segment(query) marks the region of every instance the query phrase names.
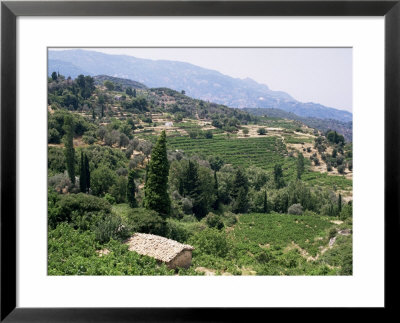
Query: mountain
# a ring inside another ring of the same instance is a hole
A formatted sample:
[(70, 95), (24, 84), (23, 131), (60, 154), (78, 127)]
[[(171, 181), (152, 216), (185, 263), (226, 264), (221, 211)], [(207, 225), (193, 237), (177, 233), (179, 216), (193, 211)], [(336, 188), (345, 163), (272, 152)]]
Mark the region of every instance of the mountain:
[(106, 81), (110, 81), (114, 83), (115, 84), (119, 84), (123, 90), (124, 90), (129, 87), (133, 89), (147, 89), (147, 86), (138, 82), (127, 79), (121, 78), (113, 77), (106, 75), (98, 75), (93, 77), (94, 80), (96, 85), (100, 85), (102, 84)]
[(98, 52), (78, 49), (74, 50), (55, 51), (49, 50), (48, 55), (48, 75), (57, 70), (60, 74), (74, 78), (80, 74), (95, 76), (96, 75), (106, 75), (133, 80), (144, 84), (149, 87), (167, 87), (179, 91), (184, 90), (186, 94), (192, 97), (237, 108), (275, 108), (290, 112), (302, 117), (313, 117), (323, 119), (333, 119), (345, 122), (352, 121), (352, 113), (328, 107), (315, 103), (303, 103), (296, 100), (286, 93), (281, 91), (272, 91), (267, 85), (261, 84), (249, 78), (244, 79), (234, 78), (213, 70), (202, 68), (189, 63), (173, 61), (143, 59), (125, 55), (111, 55)]

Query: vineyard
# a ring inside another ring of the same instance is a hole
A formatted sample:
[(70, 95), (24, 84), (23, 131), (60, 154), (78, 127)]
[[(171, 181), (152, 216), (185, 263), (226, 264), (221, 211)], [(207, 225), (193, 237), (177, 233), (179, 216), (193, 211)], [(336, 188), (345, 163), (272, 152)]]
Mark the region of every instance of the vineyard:
[[(194, 253), (194, 264), (199, 268), (212, 268), (216, 274), (226, 275), (230, 274), (237, 275), (251, 274), (256, 275), (336, 275), (351, 268), (351, 261), (344, 256), (347, 252), (343, 252), (343, 258), (337, 250), (351, 252), (351, 240), (346, 237), (340, 237), (340, 243), (329, 246), (329, 241), (338, 229), (338, 225), (331, 222), (329, 218), (315, 215), (308, 215), (298, 216), (278, 213), (262, 214), (251, 213), (238, 216), (238, 223), (233, 227), (227, 230), (226, 237), (229, 252), (220, 254), (212, 253), (207, 254), (206, 242), (199, 239), (191, 239), (197, 249)], [(344, 223), (346, 227), (351, 227), (351, 223)], [(207, 241), (210, 243), (221, 244), (221, 242)]]
[[(280, 163), (284, 172), (284, 176), (287, 181), (294, 180), (296, 176), (296, 158), (292, 157), (288, 157), (286, 147), (281, 138), (269, 136), (252, 138), (242, 138), (238, 139), (234, 137), (229, 138), (225, 135), (215, 135), (210, 139), (192, 139), (187, 136), (177, 136), (168, 138), (168, 149), (183, 151), (186, 155), (191, 156), (197, 155), (206, 158), (210, 156), (219, 156), (225, 163), (246, 168), (250, 166), (255, 166), (268, 171), (272, 171), (275, 165)], [(351, 190), (352, 186), (352, 181), (342, 176), (333, 176), (325, 173), (313, 172), (309, 170), (310, 165), (310, 161), (306, 160), (306, 171), (303, 175), (302, 179), (309, 184), (314, 185), (345, 190)], [(299, 143), (301, 140), (291, 136), (290, 138), (291, 142)]]
[(168, 149), (183, 150), (188, 156), (197, 155), (207, 157), (212, 155), (217, 156), (223, 159), (225, 163), (243, 167), (256, 166), (266, 170), (272, 170), (275, 164), (281, 162), (286, 153), (286, 148), (281, 139), (277, 137), (264, 137), (256, 138), (230, 139), (225, 136), (220, 136), (216, 135), (211, 139), (192, 139), (188, 137), (173, 137), (168, 139)]

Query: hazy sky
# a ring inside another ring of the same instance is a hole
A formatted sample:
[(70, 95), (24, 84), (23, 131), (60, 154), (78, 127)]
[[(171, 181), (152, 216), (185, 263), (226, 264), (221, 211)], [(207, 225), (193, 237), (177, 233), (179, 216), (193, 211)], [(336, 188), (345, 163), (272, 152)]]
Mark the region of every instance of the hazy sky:
[(346, 48), (113, 48), (93, 49), (104, 53), (129, 55), (142, 58), (183, 61), (206, 68), (216, 70), (226, 75), (238, 78), (251, 78), (260, 83), (266, 84), (270, 89), (284, 91), (301, 102), (313, 102), (322, 104), (326, 106), (344, 110), (352, 111), (352, 48)]

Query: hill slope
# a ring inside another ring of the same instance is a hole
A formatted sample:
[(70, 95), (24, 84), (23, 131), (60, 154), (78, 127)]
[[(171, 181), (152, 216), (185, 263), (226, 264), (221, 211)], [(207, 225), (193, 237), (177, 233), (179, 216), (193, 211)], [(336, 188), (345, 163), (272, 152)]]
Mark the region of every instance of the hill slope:
[(266, 85), (260, 84), (248, 78), (244, 79), (233, 78), (215, 71), (199, 67), (188, 63), (172, 61), (142, 59), (124, 55), (109, 55), (93, 51), (79, 50), (53, 51), (49, 50), (49, 56), (48, 72), (50, 76), (52, 71), (58, 71), (62, 74), (74, 78), (79, 74), (92, 75), (106, 74), (115, 77), (131, 79), (151, 87), (167, 87), (179, 91), (184, 90), (189, 96), (200, 99), (238, 108), (275, 108), (294, 113), (303, 117), (314, 117), (324, 119), (334, 119), (347, 122), (353, 120), (350, 112), (327, 107), (314, 103), (302, 103), (292, 98), (289, 94), (279, 91), (272, 91)]

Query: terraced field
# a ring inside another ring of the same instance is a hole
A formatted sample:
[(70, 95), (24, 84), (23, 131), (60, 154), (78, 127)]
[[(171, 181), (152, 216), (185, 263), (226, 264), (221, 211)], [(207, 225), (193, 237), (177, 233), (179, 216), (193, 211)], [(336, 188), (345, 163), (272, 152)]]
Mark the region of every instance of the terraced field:
[[(188, 155), (198, 155), (204, 158), (212, 155), (217, 156), (223, 159), (225, 163), (243, 167), (256, 166), (268, 171), (272, 171), (275, 164), (281, 163), (285, 180), (288, 181), (296, 178), (296, 167), (297, 159), (293, 157), (287, 157), (287, 151), (285, 145), (280, 137), (269, 137), (269, 136), (253, 138), (228, 138), (224, 135), (214, 135), (213, 139), (192, 139), (187, 136), (168, 137), (168, 149), (184, 151)], [(306, 158), (306, 172), (303, 174), (302, 179), (312, 185), (317, 185), (333, 189), (352, 190), (352, 181), (342, 176), (334, 176), (323, 173), (310, 171), (310, 161)]]
[(183, 150), (187, 155), (197, 155), (207, 157), (212, 155), (216, 155), (222, 158), (225, 163), (246, 167), (253, 165), (266, 170), (272, 170), (275, 164), (283, 161), (284, 156), (287, 153), (286, 148), (281, 139), (277, 137), (269, 137), (233, 139), (229, 139), (225, 136), (220, 136), (216, 135), (211, 139), (191, 139), (188, 137), (176, 137), (168, 138), (168, 149)]

